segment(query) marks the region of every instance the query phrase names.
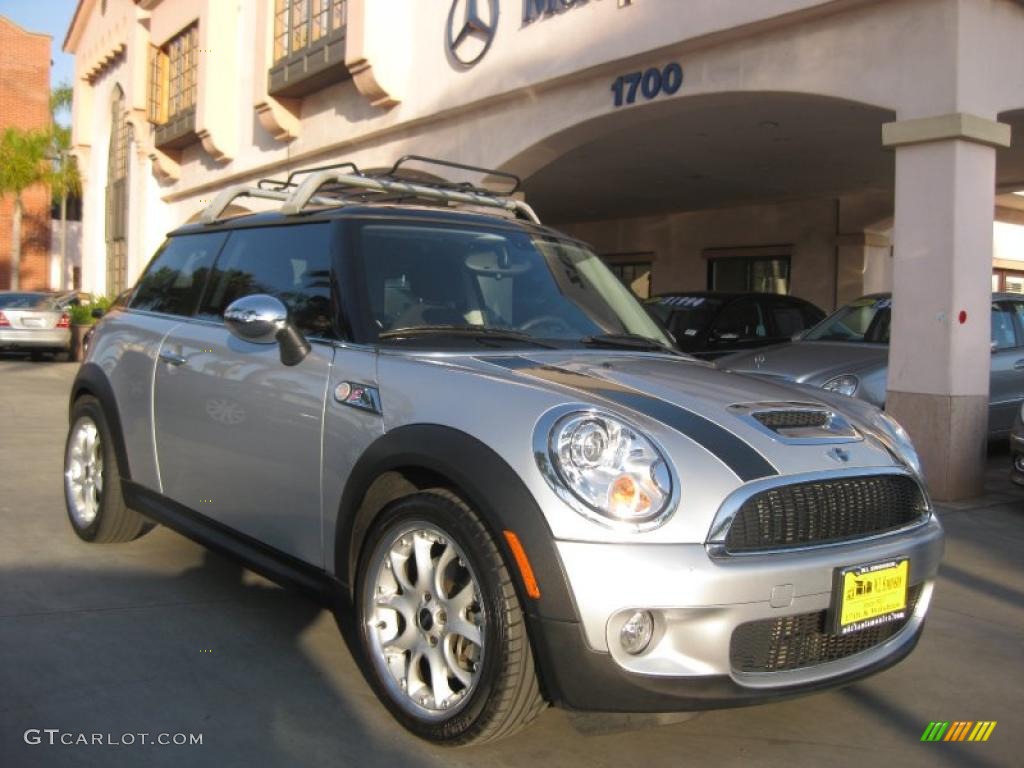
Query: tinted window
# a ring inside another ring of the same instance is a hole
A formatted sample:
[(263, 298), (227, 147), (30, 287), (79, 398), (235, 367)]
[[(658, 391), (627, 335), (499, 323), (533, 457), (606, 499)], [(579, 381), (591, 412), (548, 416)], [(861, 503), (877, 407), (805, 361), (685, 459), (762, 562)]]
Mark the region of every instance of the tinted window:
[(223, 232), (209, 234), (185, 235), (175, 237), (165, 243), (153, 259), (140, 280), (131, 300), (130, 307), (135, 309), (189, 316), (195, 311), (205, 282), (217, 253), (227, 237)]
[(992, 304), (991, 313), (991, 339), (997, 350), (1012, 348), (1016, 346), (1016, 340), (1011, 311), (998, 304)]
[(685, 351), (691, 351), (696, 348), (697, 338), (718, 311), (722, 304), (720, 299), (697, 295), (673, 295), (654, 298), (645, 303), (648, 309), (665, 324), (677, 340), (679, 347)]
[(232, 233), (217, 263), (199, 315), (210, 318), (220, 318), (227, 307), (238, 298), (255, 294), (268, 294), (281, 300), (289, 309), (293, 323), (307, 335), (332, 335), (330, 227), (326, 222), (285, 227), (238, 230)]
[(790, 337), (806, 328), (810, 324), (806, 321), (811, 314), (800, 305), (787, 302), (772, 302), (768, 306), (778, 336)]
[(734, 302), (725, 308), (714, 324), (713, 333), (718, 339), (739, 339), (762, 338), (767, 336), (767, 331), (760, 306), (752, 300), (742, 299)]

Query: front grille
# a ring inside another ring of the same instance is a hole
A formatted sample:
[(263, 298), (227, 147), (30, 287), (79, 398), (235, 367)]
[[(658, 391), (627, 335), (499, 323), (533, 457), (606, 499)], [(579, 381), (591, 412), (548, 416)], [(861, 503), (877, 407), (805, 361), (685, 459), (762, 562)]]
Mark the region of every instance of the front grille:
[(756, 412), (751, 415), (766, 427), (774, 431), (791, 429), (812, 428), (820, 428), (826, 426), (829, 420), (829, 413), (825, 410), (777, 410)]
[(905, 475), (873, 475), (796, 483), (769, 489), (756, 494), (744, 502), (734, 517), (725, 540), (726, 551), (730, 553), (751, 552), (842, 541), (898, 529), (922, 518), (927, 512), (926, 500), (917, 482)]
[(761, 620), (742, 624), (733, 632), (730, 647), (731, 666), (735, 671), (752, 673), (788, 671), (842, 659), (873, 648), (897, 634), (908, 622), (914, 611), (923, 589), (923, 583), (908, 588), (908, 604), (904, 618), (843, 635), (833, 634), (827, 626), (828, 612), (822, 611), (772, 619)]

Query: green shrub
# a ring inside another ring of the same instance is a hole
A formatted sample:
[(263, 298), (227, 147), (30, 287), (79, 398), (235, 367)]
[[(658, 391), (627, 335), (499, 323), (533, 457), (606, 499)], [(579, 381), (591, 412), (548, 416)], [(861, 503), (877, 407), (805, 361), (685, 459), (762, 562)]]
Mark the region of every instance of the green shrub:
[(92, 313), (94, 309), (101, 309), (105, 312), (108, 311), (112, 303), (111, 299), (101, 296), (93, 299), (91, 303), (87, 304), (69, 307), (67, 311), (70, 317), (71, 324), (76, 325), (94, 325), (98, 318), (93, 317)]
[(90, 325), (96, 322), (96, 319), (92, 317), (92, 305), (78, 305), (67, 308), (71, 324), (76, 325)]

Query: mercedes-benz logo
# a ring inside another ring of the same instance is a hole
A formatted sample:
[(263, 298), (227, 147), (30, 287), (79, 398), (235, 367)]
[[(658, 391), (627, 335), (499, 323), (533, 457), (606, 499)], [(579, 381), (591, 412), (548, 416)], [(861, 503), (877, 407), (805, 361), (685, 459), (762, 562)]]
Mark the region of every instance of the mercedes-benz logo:
[(753, 360), (755, 368), (761, 368), (765, 364), (766, 360), (766, 355), (763, 353), (758, 353), (754, 356)]
[[(499, 12), (498, 0), (453, 0), (447, 23), (447, 46), (452, 57), (463, 66), (470, 67), (476, 64), (487, 52), (493, 40), (497, 27)], [(482, 14), (481, 7), (486, 7), (486, 12)]]

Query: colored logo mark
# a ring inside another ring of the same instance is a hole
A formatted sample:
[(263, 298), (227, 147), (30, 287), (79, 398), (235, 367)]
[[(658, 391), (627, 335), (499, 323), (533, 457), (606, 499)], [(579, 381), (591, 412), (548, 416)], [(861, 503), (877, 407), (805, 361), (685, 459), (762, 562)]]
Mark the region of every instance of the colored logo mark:
[(929, 723), (921, 737), (921, 742), (952, 741), (960, 742), (967, 741), (987, 741), (991, 735), (997, 723), (996, 721), (934, 721)]

